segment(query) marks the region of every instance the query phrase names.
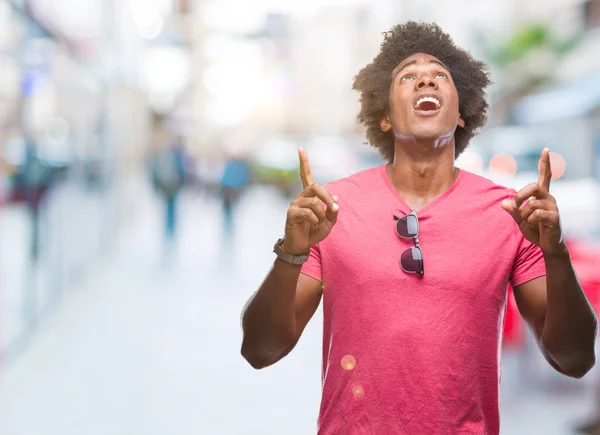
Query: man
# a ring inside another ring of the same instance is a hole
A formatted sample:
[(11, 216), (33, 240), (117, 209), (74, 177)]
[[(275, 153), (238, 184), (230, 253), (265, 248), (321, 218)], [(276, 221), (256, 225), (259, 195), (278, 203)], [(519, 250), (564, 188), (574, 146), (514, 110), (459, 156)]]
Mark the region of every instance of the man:
[(535, 332), (543, 355), (558, 372), (579, 379), (594, 366), (597, 318), (576, 277), (562, 235), (557, 204), (549, 192), (551, 173), (548, 149), (541, 152), (539, 180), (518, 192), (496, 185), (482, 177), (455, 168), (454, 161), (486, 119), (484, 89), (490, 83), (484, 65), (456, 46), (437, 25), (410, 23), (397, 26), (387, 33), (378, 56), (358, 74), (353, 87), (361, 93), (360, 121), (366, 126), (368, 139), (389, 162), (322, 187), (313, 183), (307, 155), (300, 149), (301, 173), (304, 189), (291, 204), (287, 214), (284, 239), (276, 244), (277, 259), (265, 280), (244, 311), (242, 354), (254, 368), (261, 369), (277, 362), (292, 350), (323, 297), (324, 301), (323, 394), (319, 419), (319, 434), (499, 434), (499, 367), (503, 319), (509, 282), (513, 287), (521, 314)]

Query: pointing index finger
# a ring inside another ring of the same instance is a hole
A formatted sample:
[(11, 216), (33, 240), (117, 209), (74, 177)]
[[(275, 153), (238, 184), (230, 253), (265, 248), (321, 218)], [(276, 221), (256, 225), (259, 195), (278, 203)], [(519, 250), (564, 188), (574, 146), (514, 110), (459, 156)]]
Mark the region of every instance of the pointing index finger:
[(538, 184), (545, 188), (545, 189), (549, 191), (551, 179), (552, 179), (552, 174), (550, 160), (550, 155), (549, 148), (544, 148), (541, 155), (539, 163), (539, 167), (540, 175), (538, 179)]
[(300, 163), (300, 175), (302, 180), (303, 188), (306, 188), (314, 184), (312, 177), (311, 169), (307, 154), (303, 147), (299, 147), (298, 151)]

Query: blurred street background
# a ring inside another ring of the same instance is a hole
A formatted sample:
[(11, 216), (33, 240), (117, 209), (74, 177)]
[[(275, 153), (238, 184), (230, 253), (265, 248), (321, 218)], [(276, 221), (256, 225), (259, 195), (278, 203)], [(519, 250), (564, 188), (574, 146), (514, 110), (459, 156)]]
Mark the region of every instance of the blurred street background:
[[(551, 147), (554, 180), (551, 190), (557, 198), (576, 270), (592, 302), (600, 308), (600, 0), (450, 0), (119, 0), (0, 0), (0, 435), (199, 435), (302, 435), (315, 433), (320, 398), (321, 310), (316, 314), (293, 353), (274, 367), (255, 372), (240, 356), (242, 306), (261, 283), (273, 261), (272, 245), (283, 232), (286, 208), (300, 189), (296, 148), (307, 148), (315, 180), (322, 183), (383, 163), (377, 153), (366, 145), (362, 129), (357, 125), (358, 97), (351, 89), (353, 76), (376, 55), (384, 31), (406, 20), (435, 21), (451, 34), (455, 42), (489, 65), (494, 83), (488, 94), (491, 107), (488, 125), (459, 159), (458, 166), (517, 189), (537, 179), (537, 164), (542, 147)], [(578, 381), (559, 376), (544, 362), (510, 299), (506, 317), (502, 386), (502, 434), (573, 434), (600, 414), (600, 368)]]

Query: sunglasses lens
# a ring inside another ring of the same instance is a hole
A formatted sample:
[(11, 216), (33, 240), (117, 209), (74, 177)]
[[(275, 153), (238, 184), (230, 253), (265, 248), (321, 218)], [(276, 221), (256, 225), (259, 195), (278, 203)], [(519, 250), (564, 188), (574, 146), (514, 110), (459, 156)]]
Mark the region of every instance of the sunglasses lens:
[(419, 232), (419, 227), (418, 218), (413, 214), (405, 216), (397, 221), (397, 232), (400, 237), (407, 238), (412, 238), (418, 236)]
[(424, 271), (423, 265), (422, 250), (418, 247), (414, 247), (406, 250), (402, 253), (400, 263), (401, 266), (404, 271), (410, 273), (417, 273), (422, 275)]

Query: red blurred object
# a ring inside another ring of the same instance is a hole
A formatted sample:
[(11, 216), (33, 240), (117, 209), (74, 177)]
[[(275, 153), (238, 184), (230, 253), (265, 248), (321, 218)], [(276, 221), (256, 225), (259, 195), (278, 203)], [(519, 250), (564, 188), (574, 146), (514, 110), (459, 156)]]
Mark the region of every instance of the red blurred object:
[[(567, 242), (573, 264), (584, 291), (597, 312), (600, 312), (600, 246), (585, 242), (574, 240)], [(506, 311), (504, 329), (504, 339), (503, 344), (505, 348), (521, 348), (524, 344), (525, 324), (518, 310), (514, 296), (513, 290), (509, 285), (507, 307)]]
[(503, 344), (505, 348), (520, 348), (524, 343), (524, 323), (518, 311), (512, 287), (509, 285), (508, 294), (507, 308), (506, 310), (504, 328), (504, 337)]

